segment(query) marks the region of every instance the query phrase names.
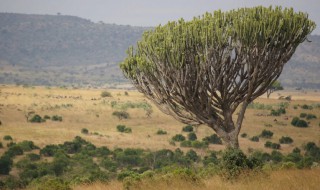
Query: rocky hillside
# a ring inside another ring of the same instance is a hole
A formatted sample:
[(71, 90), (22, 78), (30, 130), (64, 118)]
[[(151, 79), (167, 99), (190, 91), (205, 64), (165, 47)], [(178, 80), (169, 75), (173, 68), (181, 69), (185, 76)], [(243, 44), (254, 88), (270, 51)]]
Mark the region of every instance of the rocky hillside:
[[(34, 15), (7, 13), (0, 13), (0, 83), (40, 85), (77, 85), (81, 86), (86, 85), (100, 86), (109, 83), (115, 84), (129, 82), (124, 79), (120, 70), (117, 64), (124, 59), (126, 50), (130, 45), (134, 45), (141, 36), (146, 27), (136, 27), (101, 23), (94, 23), (88, 20), (73, 16), (51, 15)], [(280, 79), (285, 87), (307, 87), (320, 88), (320, 76), (318, 73), (320, 70), (320, 36), (312, 36), (308, 39), (313, 43), (305, 43), (300, 46), (292, 59), (286, 66)]]

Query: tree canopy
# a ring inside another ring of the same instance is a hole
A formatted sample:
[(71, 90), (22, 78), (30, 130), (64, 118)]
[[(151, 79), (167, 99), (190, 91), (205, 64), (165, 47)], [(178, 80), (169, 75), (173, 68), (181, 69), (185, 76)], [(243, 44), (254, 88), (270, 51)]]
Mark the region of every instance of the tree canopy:
[[(247, 105), (256, 98), (266, 92), (269, 87), (280, 75), (284, 65), (291, 57), (297, 48), (315, 28), (315, 23), (309, 19), (306, 13), (296, 12), (291, 8), (271, 7), (267, 8), (259, 6), (252, 8), (243, 8), (226, 12), (219, 10), (212, 13), (206, 13), (200, 17), (196, 17), (191, 21), (180, 20), (171, 22), (144, 33), (136, 48), (129, 47), (127, 57), (120, 66), (126, 77), (130, 79), (138, 90), (143, 93), (158, 106), (164, 112), (185, 123), (192, 124), (206, 124), (214, 130), (229, 146), (238, 147), (238, 138)], [(236, 122), (234, 124), (232, 116), (240, 104), (241, 104)]]

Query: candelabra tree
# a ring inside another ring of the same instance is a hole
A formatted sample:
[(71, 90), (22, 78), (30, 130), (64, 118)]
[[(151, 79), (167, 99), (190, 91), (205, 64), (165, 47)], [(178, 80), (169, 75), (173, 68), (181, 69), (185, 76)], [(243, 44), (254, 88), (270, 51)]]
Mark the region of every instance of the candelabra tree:
[(196, 125), (204, 124), (211, 128), (223, 139), (228, 147), (239, 148), (238, 137), (244, 117), (245, 111), (249, 103), (267, 91), (280, 75), (285, 63), (289, 61), (299, 44), (306, 40), (307, 36), (315, 29), (315, 23), (308, 19), (307, 13), (295, 12), (292, 8), (270, 7), (261, 7), (243, 8), (226, 12), (218, 11), (207, 13), (190, 21), (185, 21), (181, 19), (145, 32), (135, 48), (130, 47), (127, 52), (128, 56), (120, 65), (124, 75), (132, 81), (136, 88), (152, 101), (165, 113), (170, 115), (184, 123)]

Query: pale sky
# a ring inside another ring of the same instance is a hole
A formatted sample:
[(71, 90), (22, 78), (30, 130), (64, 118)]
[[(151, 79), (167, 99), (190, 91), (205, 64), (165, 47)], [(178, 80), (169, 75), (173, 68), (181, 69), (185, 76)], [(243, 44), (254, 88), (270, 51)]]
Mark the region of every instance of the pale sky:
[(201, 15), (207, 11), (210, 12), (220, 9), (224, 11), (244, 7), (251, 7), (261, 5), (265, 6), (276, 5), (280, 5), (284, 7), (292, 7), (297, 11), (307, 12), (309, 14), (309, 18), (316, 22), (318, 28), (312, 33), (320, 35), (320, 0), (0, 0), (0, 12), (39, 14), (51, 14), (55, 15), (59, 12), (63, 15), (70, 15), (77, 16), (88, 19), (95, 22), (102, 21), (106, 23), (112, 23), (125, 25), (144, 26), (155, 26), (160, 24), (164, 24), (171, 20), (175, 20), (182, 18), (189, 20), (196, 16)]

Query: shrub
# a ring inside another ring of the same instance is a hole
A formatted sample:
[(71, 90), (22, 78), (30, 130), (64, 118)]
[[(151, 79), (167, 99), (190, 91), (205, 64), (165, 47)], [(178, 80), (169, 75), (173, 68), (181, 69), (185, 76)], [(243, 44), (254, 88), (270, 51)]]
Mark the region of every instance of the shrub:
[(88, 134), (89, 132), (90, 131), (86, 128), (82, 128), (81, 133), (84, 134)]
[(188, 125), (182, 128), (183, 133), (184, 132), (193, 132), (193, 126), (192, 125)]
[(54, 145), (47, 145), (42, 149), (40, 151), (40, 155), (46, 156), (51, 157), (49, 156), (54, 156), (60, 148), (58, 147), (60, 146)]
[(191, 149), (192, 150), (190, 150), (186, 153), (186, 157), (192, 161), (194, 162), (198, 160), (199, 158), (199, 157), (195, 151)]
[(179, 142), (184, 141), (187, 139), (181, 134), (177, 134), (171, 138), (173, 139), (171, 140)]
[(307, 120), (314, 119), (318, 118), (315, 116), (317, 115), (312, 114), (308, 114), (306, 117)]
[(222, 144), (222, 141), (220, 137), (219, 138), (216, 134), (212, 134), (214, 135), (208, 136), (202, 139), (204, 141), (210, 144)]
[(129, 117), (130, 117), (128, 112), (124, 111), (115, 111), (111, 114), (114, 116), (118, 117), (119, 120), (125, 119), (129, 119)]
[(23, 150), (20, 146), (16, 145), (12, 145), (14, 146), (10, 146), (9, 148), (5, 153), (5, 155), (8, 155), (10, 157), (14, 157), (18, 155), (23, 155)]
[(9, 135), (5, 135), (3, 138), (3, 140), (9, 141), (10, 139), (10, 141), (13, 140), (11, 136)]
[(29, 159), (31, 161), (36, 161), (40, 160), (40, 155), (33, 153), (28, 154), (26, 155), (27, 159)]
[(192, 147), (192, 142), (188, 140), (185, 140), (181, 142), (180, 145), (182, 147)]
[(194, 140), (196, 141), (191, 141), (191, 146), (194, 148), (207, 148), (208, 147), (208, 143), (204, 141), (200, 141)]
[(249, 139), (254, 142), (259, 142), (259, 137), (258, 136), (254, 136)]
[(246, 138), (247, 137), (247, 133), (243, 133), (240, 135), (242, 138)]
[(159, 129), (156, 134), (159, 135), (166, 135), (168, 133), (166, 131)]
[(51, 117), (47, 115), (45, 115), (44, 118), (45, 120), (50, 119), (51, 119)]
[(0, 144), (0, 148), (3, 148), (3, 145), (1, 141)]
[(293, 139), (291, 137), (287, 136), (283, 136), (279, 139), (279, 143), (282, 144), (289, 144), (293, 143)]
[(40, 116), (36, 114), (36, 115), (33, 116), (29, 121), (32, 123), (38, 123), (45, 122), (45, 119), (44, 119)]
[(265, 138), (271, 138), (273, 136), (273, 132), (268, 130), (263, 130), (260, 136), (260, 137)]
[(13, 163), (12, 159), (8, 156), (4, 156), (0, 157), (0, 174), (3, 175), (8, 175), (10, 171), (13, 164)]
[(117, 131), (125, 133), (131, 133), (132, 131), (132, 129), (127, 127), (124, 125), (117, 125)]
[(301, 113), (300, 116), (302, 118), (304, 118), (308, 115), (305, 113)]
[(298, 117), (294, 117), (291, 122), (292, 125), (298, 127), (302, 127), (303, 128), (308, 127), (308, 123), (304, 120), (299, 119)]
[(101, 96), (102, 98), (107, 97), (112, 97), (111, 93), (107, 91), (103, 91), (102, 93), (101, 91)]
[(284, 107), (280, 107), (278, 110), (274, 110), (272, 109), (270, 114), (273, 116), (280, 116), (281, 114), (285, 114), (286, 112), (286, 111)]
[(125, 96), (129, 96), (129, 94), (126, 90), (124, 93)]
[(125, 127), (124, 133), (132, 133), (132, 129), (127, 127), (126, 129)]
[(271, 141), (267, 141), (264, 146), (267, 148), (278, 149), (280, 149), (280, 144), (269, 142)]
[(60, 121), (61, 123), (62, 119), (62, 116), (61, 116), (56, 115), (52, 116), (51, 120), (54, 121)]
[(303, 109), (309, 109), (309, 110), (313, 109), (313, 107), (305, 104), (300, 107)]
[(197, 137), (195, 133), (193, 132), (192, 132), (188, 134), (188, 140), (192, 141), (197, 140)]
[(39, 147), (35, 146), (33, 142), (31, 141), (23, 141), (19, 143), (16, 145), (20, 146), (23, 151), (30, 151), (35, 149), (39, 149)]

